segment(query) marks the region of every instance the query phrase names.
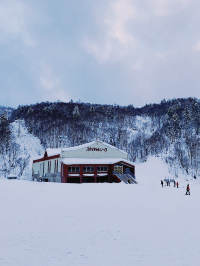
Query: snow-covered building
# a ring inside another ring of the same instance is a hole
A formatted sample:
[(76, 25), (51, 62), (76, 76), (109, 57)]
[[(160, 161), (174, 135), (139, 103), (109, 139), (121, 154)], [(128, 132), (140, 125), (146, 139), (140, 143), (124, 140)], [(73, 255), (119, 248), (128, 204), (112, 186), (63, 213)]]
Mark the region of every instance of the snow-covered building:
[(37, 178), (39, 180), (53, 182), (71, 183), (94, 182), (119, 182), (123, 181), (126, 183), (135, 183), (135, 167), (133, 163), (127, 160), (128, 158), (127, 153), (99, 140), (98, 140), (78, 146), (68, 148), (50, 149), (51, 148), (46, 149), (44, 156), (33, 159), (33, 178)]

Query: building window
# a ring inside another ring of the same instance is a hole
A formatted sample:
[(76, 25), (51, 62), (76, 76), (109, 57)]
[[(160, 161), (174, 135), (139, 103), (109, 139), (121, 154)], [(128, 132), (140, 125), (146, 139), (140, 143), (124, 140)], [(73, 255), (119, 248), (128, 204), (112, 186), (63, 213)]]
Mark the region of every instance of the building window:
[(83, 168), (83, 172), (94, 172), (94, 167), (92, 166), (84, 166)]
[(101, 167), (97, 167), (97, 172), (107, 172), (108, 170), (108, 168), (104, 166), (99, 166)]
[(54, 167), (54, 173), (57, 173), (58, 171), (58, 160), (55, 160)]
[(48, 173), (51, 173), (51, 161), (48, 161)]
[(68, 172), (70, 172), (75, 173), (80, 172), (80, 168), (78, 167), (68, 167)]

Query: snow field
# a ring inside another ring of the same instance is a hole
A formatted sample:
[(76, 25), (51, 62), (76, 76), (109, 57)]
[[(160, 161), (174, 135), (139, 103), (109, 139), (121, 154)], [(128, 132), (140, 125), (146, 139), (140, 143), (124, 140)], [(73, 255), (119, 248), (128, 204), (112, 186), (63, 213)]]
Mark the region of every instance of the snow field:
[(171, 266), (179, 265), (184, 266), (189, 265), (198, 266), (200, 259), (200, 232), (199, 228), (200, 216), (199, 212), (200, 188), (199, 183), (193, 184), (196, 180), (190, 181), (191, 191), (191, 196), (185, 196), (185, 186), (188, 182), (184, 181), (184, 177), (179, 179), (180, 188), (168, 187), (161, 187), (160, 180), (165, 173), (165, 164), (161, 162), (160, 158), (151, 158), (147, 163), (135, 165), (138, 185), (112, 184), (66, 184), (29, 182), (21, 180), (10, 180), (0, 179), (0, 234), (1, 238), (0, 245), (0, 265), (6, 266), (11, 265), (29, 266), (36, 265), (60, 266), (69, 265), (93, 265), (97, 266), (108, 265)]

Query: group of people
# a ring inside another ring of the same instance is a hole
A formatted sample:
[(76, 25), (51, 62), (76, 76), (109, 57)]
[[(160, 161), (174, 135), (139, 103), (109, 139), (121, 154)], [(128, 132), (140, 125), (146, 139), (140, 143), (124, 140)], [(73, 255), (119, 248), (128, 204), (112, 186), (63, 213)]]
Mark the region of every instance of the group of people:
[[(190, 195), (190, 189), (189, 184), (187, 184), (186, 189), (186, 195)], [(179, 183), (174, 180), (173, 183), (174, 183), (174, 187), (177, 187), (178, 189)], [(167, 186), (170, 186), (170, 181), (169, 180), (165, 180), (164, 178), (164, 182), (165, 181)], [(163, 180), (162, 179), (161, 182), (162, 188), (164, 184)]]
[[(173, 183), (174, 181), (174, 187), (177, 187), (178, 189), (179, 184), (177, 181), (176, 183), (174, 179)], [(170, 186), (170, 181), (168, 180), (163, 180), (165, 181), (167, 186)], [(164, 184), (164, 183), (162, 179), (161, 182), (162, 188)]]
[(174, 180), (174, 187), (178, 186), (177, 187), (178, 189), (179, 183)]

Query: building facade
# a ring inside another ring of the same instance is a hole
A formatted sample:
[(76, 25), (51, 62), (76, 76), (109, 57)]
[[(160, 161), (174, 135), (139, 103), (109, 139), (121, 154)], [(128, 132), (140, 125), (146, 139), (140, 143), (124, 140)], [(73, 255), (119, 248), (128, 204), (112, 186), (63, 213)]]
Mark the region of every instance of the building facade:
[(44, 156), (37, 158), (33, 161), (33, 179), (51, 182), (74, 183), (113, 182), (119, 182), (123, 181), (126, 183), (135, 183), (135, 167), (132, 162), (127, 160), (127, 153), (115, 147), (103, 142), (98, 140), (74, 147), (59, 149), (46, 149)]

